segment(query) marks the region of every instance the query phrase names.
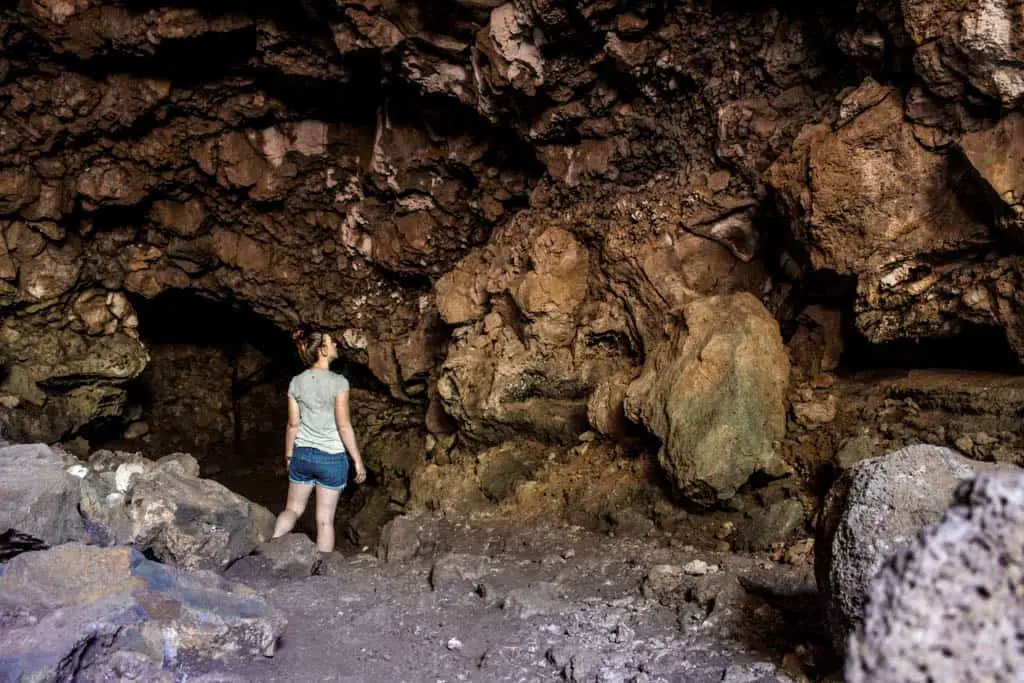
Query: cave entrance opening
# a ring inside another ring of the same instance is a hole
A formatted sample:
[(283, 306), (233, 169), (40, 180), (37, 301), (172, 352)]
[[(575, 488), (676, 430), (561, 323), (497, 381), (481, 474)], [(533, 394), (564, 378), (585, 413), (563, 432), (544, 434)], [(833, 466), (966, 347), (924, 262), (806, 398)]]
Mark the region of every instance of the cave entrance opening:
[(140, 338), (151, 356), (146, 370), (128, 387), (129, 403), (125, 421), (96, 433), (92, 439), (94, 447), (138, 450), (153, 458), (174, 452), (189, 452), (199, 460), (201, 476), (215, 479), (240, 494), (275, 510), (283, 503), (285, 485), (283, 447), (286, 418), (285, 396), (290, 378), (301, 369), (288, 332), (238, 302), (207, 297), (188, 290), (168, 290), (151, 299), (132, 298), (138, 316)]

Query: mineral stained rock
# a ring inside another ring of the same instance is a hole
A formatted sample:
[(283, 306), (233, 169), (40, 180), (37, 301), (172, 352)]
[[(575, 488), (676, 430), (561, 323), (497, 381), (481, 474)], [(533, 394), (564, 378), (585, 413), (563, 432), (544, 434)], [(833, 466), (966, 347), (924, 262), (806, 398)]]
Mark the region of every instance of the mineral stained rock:
[(756, 472), (777, 471), (779, 462), (772, 442), (782, 438), (785, 422), (784, 396), (790, 363), (778, 332), (777, 323), (757, 300), (747, 294), (701, 298), (684, 308), (687, 330), (650, 357), (642, 375), (626, 391), (626, 410), (631, 417), (648, 425), (662, 440), (659, 460), (682, 495), (691, 502), (708, 505), (730, 498)]

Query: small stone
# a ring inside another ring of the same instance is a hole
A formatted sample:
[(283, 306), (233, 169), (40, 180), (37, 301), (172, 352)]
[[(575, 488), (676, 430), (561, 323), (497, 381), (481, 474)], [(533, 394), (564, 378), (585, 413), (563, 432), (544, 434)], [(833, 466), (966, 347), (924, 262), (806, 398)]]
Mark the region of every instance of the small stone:
[(446, 644), (446, 648), (450, 651), (461, 651), (463, 648), (463, 643), (457, 638), (453, 637), (448, 640)]
[(89, 468), (83, 465), (73, 465), (67, 469), (67, 472), (73, 476), (80, 479), (85, 477), (89, 473)]
[(685, 574), (692, 576), (703, 576), (712, 573), (716, 573), (720, 568), (716, 565), (711, 564), (699, 559), (695, 559), (683, 566), (682, 569)]
[(974, 443), (971, 438), (965, 435), (958, 438), (954, 441), (955, 448), (965, 454), (969, 454), (973, 451)]

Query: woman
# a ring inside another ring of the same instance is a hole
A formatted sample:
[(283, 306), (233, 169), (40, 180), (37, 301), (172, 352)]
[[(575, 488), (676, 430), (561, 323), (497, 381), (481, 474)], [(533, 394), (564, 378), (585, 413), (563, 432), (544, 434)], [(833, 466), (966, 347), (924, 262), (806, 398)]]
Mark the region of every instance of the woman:
[(277, 518), (273, 537), (277, 538), (291, 531), (304, 511), (312, 491), (316, 487), (316, 544), (321, 553), (332, 552), (335, 544), (334, 519), (340, 493), (347, 483), (350, 455), (355, 467), (355, 483), (365, 482), (366, 472), (359, 452), (349, 414), (349, 384), (346, 378), (329, 370), (329, 364), (338, 357), (337, 347), (330, 335), (319, 331), (311, 332), (300, 331), (293, 335), (300, 358), (309, 368), (293, 378), (288, 388), (288, 424), (286, 433), (285, 456), (289, 474), (289, 485), (286, 508)]

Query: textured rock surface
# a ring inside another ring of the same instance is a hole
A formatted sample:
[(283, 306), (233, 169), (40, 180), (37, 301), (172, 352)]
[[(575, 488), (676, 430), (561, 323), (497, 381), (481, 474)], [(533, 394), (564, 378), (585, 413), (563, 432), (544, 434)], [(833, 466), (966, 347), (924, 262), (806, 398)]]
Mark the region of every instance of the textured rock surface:
[(927, 445), (913, 445), (882, 456), (859, 461), (843, 474), (830, 490), (822, 512), (815, 547), (816, 574), (819, 586), (827, 594), (829, 623), (837, 650), (843, 651), (847, 637), (861, 621), (864, 603), (872, 579), (887, 560), (910, 542), (923, 527), (939, 520), (951, 503), (959, 482), (995, 466), (970, 460), (951, 449)]
[(66, 471), (75, 460), (57, 452), (42, 444), (0, 446), (0, 533), (12, 529), (39, 539), (48, 544), (57, 544), (82, 537), (82, 526), (78, 508), (80, 498), (79, 479)]
[(925, 528), (890, 560), (872, 582), (867, 597), (864, 620), (851, 639), (845, 669), (846, 680), (855, 683), (868, 682), (947, 680), (972, 681), (1018, 681), (1024, 669), (1024, 656), (1020, 644), (1024, 634), (1024, 601), (1020, 598), (1024, 577), (1024, 473), (985, 473), (958, 486), (955, 503), (938, 524)]
[[(874, 354), (915, 339), (925, 346), (896, 367), (929, 365), (940, 342), (983, 332), (989, 347), (1009, 345), (999, 371), (1017, 365), (1024, 352), (1017, 180), (1021, 63), (1015, 4), (1007, 2), (797, 3), (512, 2), (232, 4), (201, 9), (172, 3), (26, 1), (0, 8), (0, 430), (19, 439), (99, 443), (122, 434), (150, 440), (154, 452), (189, 448), (234, 490), (279, 468), (279, 387), (249, 364), (256, 355), (211, 334), (180, 344), (149, 336), (161, 301), (191, 304), (168, 317), (168, 326), (210, 332), (196, 301), (248, 313), (286, 343), (266, 356), (291, 361), (286, 332), (301, 322), (332, 331), (362, 396), (372, 483), (351, 498), (349, 537), (373, 546), (381, 525), (419, 495), (409, 487), (426, 463), (464, 467), (487, 449), (523, 442), (561, 445), (563, 456), (592, 431), (632, 454), (652, 443), (623, 413), (624, 387), (686, 330), (686, 308), (709, 296), (749, 293), (766, 307), (793, 351), (796, 385), (780, 453), (811, 488), (823, 462), (862, 431), (920, 429), (909, 420), (876, 422), (874, 406), (858, 416), (822, 383), (870, 341), (867, 366), (892, 366)], [(1021, 460), (1020, 434), (1011, 427), (994, 432), (977, 415), (931, 440), (947, 444), (971, 433), (971, 454)], [(756, 465), (747, 454), (699, 498), (727, 497)], [(975, 368), (988, 354), (962, 353), (949, 366)], [(170, 381), (192, 356), (178, 386), (195, 386), (196, 401)], [(146, 397), (147, 378), (165, 389)]]
[(127, 544), (149, 553), (162, 562), (182, 568), (223, 570), (234, 561), (248, 554), (269, 535), (272, 515), (260, 506), (233, 492), (215, 481), (198, 477), (198, 463), (187, 454), (174, 454), (154, 462), (136, 453), (97, 451), (90, 457), (88, 474), (82, 479), (80, 512), (85, 526), (85, 539), (98, 544)]
[(684, 308), (687, 331), (650, 357), (642, 375), (627, 390), (626, 404), (628, 415), (646, 424), (663, 442), (658, 458), (683, 496), (691, 502), (708, 505), (730, 498), (756, 472), (777, 471), (779, 462), (772, 442), (783, 437), (785, 422), (784, 393), (789, 374), (788, 358), (775, 321), (758, 301), (747, 294), (700, 299)]
[(0, 580), (0, 672), (8, 680), (98, 681), (118, 677), (172, 682), (176, 677), (168, 671), (186, 660), (220, 660), (271, 654), (287, 622), (281, 613), (247, 587), (224, 580), (209, 572), (184, 573), (146, 559), (130, 548), (101, 548), (71, 543), (47, 550), (22, 554), (4, 565)]

